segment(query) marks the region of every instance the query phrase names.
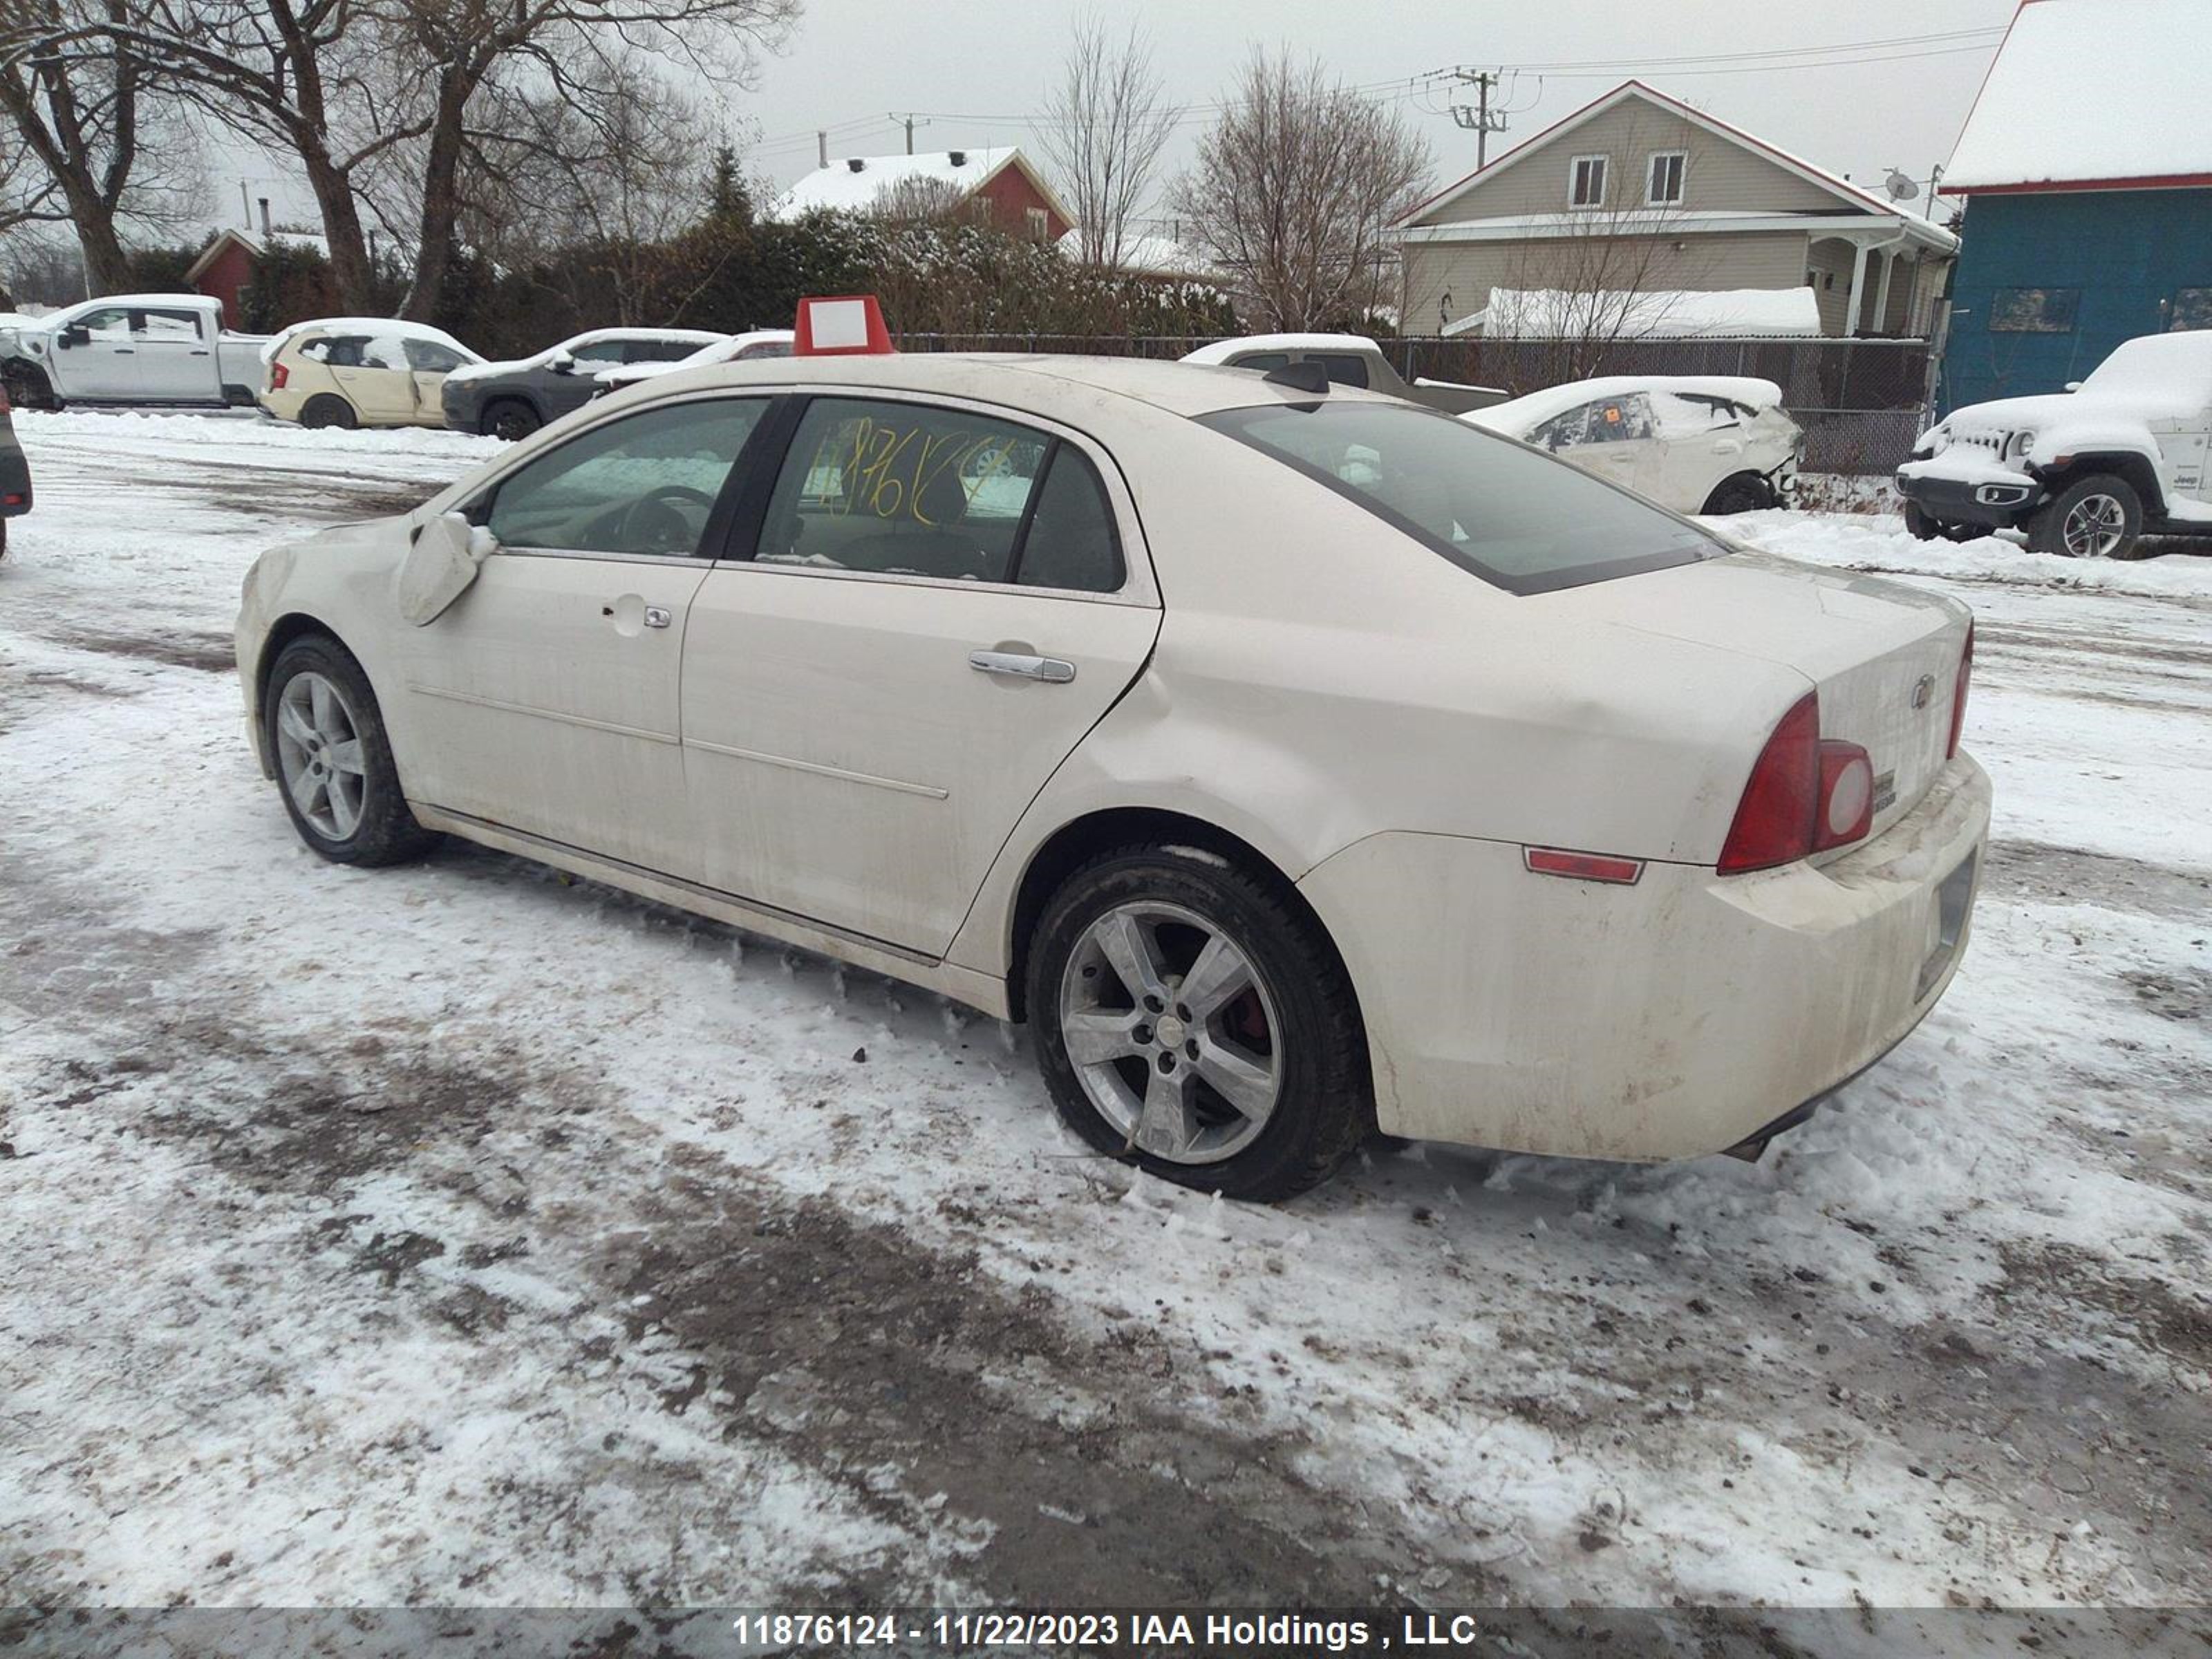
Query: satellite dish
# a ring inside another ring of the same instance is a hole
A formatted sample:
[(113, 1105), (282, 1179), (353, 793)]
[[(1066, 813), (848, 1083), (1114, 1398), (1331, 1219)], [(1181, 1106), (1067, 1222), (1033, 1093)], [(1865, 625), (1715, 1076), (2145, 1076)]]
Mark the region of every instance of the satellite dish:
[(1916, 181), (1899, 169), (1892, 168), (1885, 182), (1885, 189), (1891, 200), (1901, 202), (1913, 200), (1919, 192), (1919, 187)]

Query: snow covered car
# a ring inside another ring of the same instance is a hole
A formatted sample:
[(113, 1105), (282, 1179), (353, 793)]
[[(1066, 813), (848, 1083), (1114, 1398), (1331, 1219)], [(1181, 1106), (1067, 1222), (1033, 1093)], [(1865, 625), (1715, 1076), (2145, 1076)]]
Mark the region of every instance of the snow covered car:
[(1972, 630), (1964, 606), (1920, 590), (1759, 556), (1529, 447), (1393, 398), (1140, 360), (925, 355), (809, 356), (686, 370), (618, 392), (482, 466), (407, 515), (331, 529), (263, 555), (246, 580), (236, 635), (240, 681), (263, 767), (307, 847), (341, 864), (389, 865), (450, 833), (827, 954), (1030, 1026), (1041, 1070), (1066, 1121), (1090, 1146), (1176, 1181), (1243, 1198), (1276, 1198), (1320, 1180), (1371, 1130), (1552, 1154), (1645, 1161), (1756, 1146), (1906, 1036), (1943, 993), (1964, 948), (1990, 805), (1987, 778), (1959, 745)]
[(599, 398), (640, 381), (680, 370), (719, 363), (791, 356), (793, 351), (794, 334), (792, 330), (756, 330), (730, 336), (678, 360), (645, 362), (600, 371), (596, 377), (599, 389), (592, 394)]
[(2142, 533), (2212, 532), (2212, 471), (2208, 471), (2207, 447), (2212, 438), (2212, 332), (2197, 331), (2142, 337), (2123, 343), (2087, 378), (2063, 393), (2003, 399), (1960, 408), (1921, 436), (1895, 477), (1909, 529), (1920, 538), (1966, 539), (2004, 528), (2024, 529), (2033, 550), (2079, 556), (2125, 557)]
[(11, 405), (3, 386), (0, 388), (0, 557), (4, 557), (7, 549), (9, 520), (30, 511), (33, 496), (27, 460), (13, 429)]
[(1503, 402), (1508, 394), (1501, 389), (1419, 379), (1407, 384), (1389, 363), (1373, 338), (1345, 334), (1286, 333), (1243, 337), (1215, 342), (1186, 355), (1181, 361), (1195, 365), (1228, 367), (1272, 372), (1294, 363), (1318, 363), (1331, 385), (1381, 392), (1453, 415)]
[(475, 363), (448, 373), (441, 389), (444, 423), (453, 429), (515, 441), (589, 401), (599, 388), (596, 374), (614, 367), (677, 361), (727, 337), (711, 331), (614, 327), (583, 332), (526, 359)]
[(444, 426), (441, 386), (447, 375), (459, 368), (482, 363), (483, 359), (446, 332), (427, 325), (387, 319), (340, 318), (316, 319), (294, 325), (271, 338), (261, 354), (268, 373), (256, 401), (271, 416), (311, 428)]
[(1772, 381), (1740, 377), (1618, 376), (1566, 383), (1468, 414), (1463, 419), (1541, 448), (1682, 514), (1723, 514), (1777, 506), (1792, 487), (1803, 443), (1803, 432), (1781, 408), (1782, 392)]
[(222, 302), (198, 294), (117, 295), (80, 303), (0, 329), (0, 384), (19, 405), (58, 410), (70, 404), (173, 406), (250, 404), (261, 378), (259, 351), (265, 337), (234, 334), (222, 326)]

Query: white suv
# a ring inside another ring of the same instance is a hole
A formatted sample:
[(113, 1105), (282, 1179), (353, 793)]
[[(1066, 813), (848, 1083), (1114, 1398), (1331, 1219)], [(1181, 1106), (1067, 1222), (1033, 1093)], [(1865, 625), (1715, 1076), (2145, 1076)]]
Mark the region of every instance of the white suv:
[(1963, 540), (2008, 527), (2024, 529), (2033, 550), (2080, 556), (2125, 556), (2142, 533), (2212, 533), (2212, 480), (2207, 471), (2208, 439), (2212, 439), (2212, 331), (2148, 336), (2123, 343), (2089, 377), (2063, 393), (2010, 398), (1962, 407), (1921, 436), (1896, 478), (1910, 530), (1921, 538)]

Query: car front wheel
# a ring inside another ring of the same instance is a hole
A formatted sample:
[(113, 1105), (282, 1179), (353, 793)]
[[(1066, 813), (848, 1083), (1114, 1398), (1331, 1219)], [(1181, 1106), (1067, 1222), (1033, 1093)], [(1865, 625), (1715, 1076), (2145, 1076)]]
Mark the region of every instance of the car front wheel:
[(336, 863), (385, 866), (417, 857), (437, 840), (415, 820), (404, 798), (380, 711), (361, 666), (335, 641), (311, 635), (287, 644), (271, 669), (263, 712), (286, 810), (302, 841), (318, 854)]
[(1178, 1183), (1248, 1200), (1285, 1199), (1325, 1179), (1374, 1127), (1366, 1048), (1354, 998), (1343, 967), (1316, 921), (1280, 889), (1202, 849), (1139, 847), (1109, 854), (1077, 870), (1045, 907), (1030, 955), (1026, 996), (1039, 1061), (1064, 1121), (1090, 1146)]
[(2115, 475), (2089, 475), (2070, 483), (2040, 511), (2028, 528), (2031, 550), (2078, 557), (2124, 557), (2133, 549), (2141, 532), (2142, 519), (2142, 500), (2131, 485)]
[(485, 410), (481, 422), (483, 434), (509, 441), (518, 441), (537, 431), (542, 423), (534, 410), (526, 404), (511, 399), (495, 403)]

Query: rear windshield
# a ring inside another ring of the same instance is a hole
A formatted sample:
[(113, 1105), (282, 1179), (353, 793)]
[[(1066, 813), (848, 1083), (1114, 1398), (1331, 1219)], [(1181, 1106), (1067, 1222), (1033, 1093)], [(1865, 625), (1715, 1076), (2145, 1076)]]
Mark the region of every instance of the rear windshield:
[(1410, 405), (1360, 402), (1273, 405), (1217, 411), (1200, 422), (1254, 447), (1346, 497), (1479, 576), (1515, 593), (1541, 592), (1720, 556), (1729, 550), (1695, 526), (1573, 467), (1455, 418)]

